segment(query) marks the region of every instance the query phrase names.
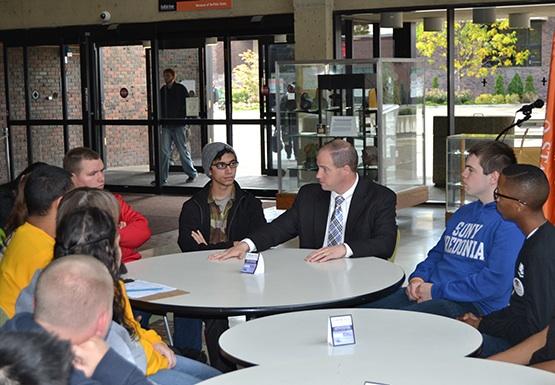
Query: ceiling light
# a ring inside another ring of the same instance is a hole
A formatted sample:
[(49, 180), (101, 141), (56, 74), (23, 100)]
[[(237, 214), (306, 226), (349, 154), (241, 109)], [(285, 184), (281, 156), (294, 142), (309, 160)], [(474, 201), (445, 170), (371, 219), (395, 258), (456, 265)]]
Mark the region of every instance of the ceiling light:
[(207, 37), (205, 40), (205, 44), (208, 45), (214, 45), (218, 44), (218, 38), (216, 37)]
[(491, 24), (495, 22), (496, 22), (496, 9), (494, 8), (474, 8), (472, 11), (472, 17), (473, 23), (478, 24)]
[(274, 35), (274, 43), (287, 43), (287, 35), (285, 34), (278, 34)]
[(530, 14), (528, 13), (512, 13), (510, 14), (509, 15), (509, 27), (513, 29), (530, 29), (531, 25), (530, 24)]
[(424, 17), (423, 22), (423, 27), (424, 31), (429, 32), (441, 32), (443, 29), (444, 22), (443, 18), (439, 17)]
[(400, 12), (385, 12), (381, 14), (380, 15), (380, 27), (385, 28), (402, 28), (403, 26), (403, 14)]

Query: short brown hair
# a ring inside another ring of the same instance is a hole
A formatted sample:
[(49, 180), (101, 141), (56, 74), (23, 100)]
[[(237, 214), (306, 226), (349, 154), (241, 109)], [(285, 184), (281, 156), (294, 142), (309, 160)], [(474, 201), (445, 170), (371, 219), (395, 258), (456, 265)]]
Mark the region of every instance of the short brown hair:
[(170, 73), (174, 78), (175, 76), (175, 71), (171, 68), (166, 68), (166, 70), (165, 68), (163, 72), (164, 74), (166, 73)]
[(64, 195), (59, 205), (57, 213), (57, 224), (67, 215), (80, 208), (87, 207), (96, 207), (108, 213), (113, 219), (116, 226), (118, 225), (119, 221), (120, 208), (116, 199), (112, 193), (95, 188), (85, 187), (80, 187), (70, 191)]
[(495, 171), (501, 173), (504, 168), (512, 164), (516, 164), (517, 162), (513, 149), (505, 143), (497, 141), (488, 141), (486, 142), (480, 142), (471, 146), (468, 152), (468, 156), (473, 155), (479, 158), (479, 162), (484, 174), (487, 175)]
[(320, 150), (321, 151), (325, 150), (329, 152), (333, 162), (334, 166), (340, 168), (347, 165), (353, 172), (357, 172), (358, 161), (358, 157), (357, 153), (352, 144), (346, 141), (339, 139), (335, 139), (325, 144)]
[(63, 168), (73, 174), (78, 174), (81, 169), (81, 162), (84, 160), (96, 160), (100, 159), (100, 155), (95, 151), (89, 148), (85, 147), (78, 147), (68, 151), (64, 157), (63, 162)]

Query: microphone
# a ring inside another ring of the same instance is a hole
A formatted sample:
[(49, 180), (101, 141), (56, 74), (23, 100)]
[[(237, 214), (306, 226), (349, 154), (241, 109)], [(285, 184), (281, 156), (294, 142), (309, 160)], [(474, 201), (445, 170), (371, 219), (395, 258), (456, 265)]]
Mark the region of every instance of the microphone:
[(522, 112), (525, 114), (530, 114), (533, 108), (542, 108), (544, 105), (544, 101), (541, 99), (537, 99), (537, 100), (530, 104), (522, 106), (517, 112)]

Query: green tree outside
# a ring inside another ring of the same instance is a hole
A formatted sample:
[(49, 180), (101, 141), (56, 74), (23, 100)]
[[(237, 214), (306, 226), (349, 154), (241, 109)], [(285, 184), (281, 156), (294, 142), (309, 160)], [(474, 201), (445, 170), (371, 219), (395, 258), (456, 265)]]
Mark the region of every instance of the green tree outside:
[[(516, 64), (523, 64), (529, 55), (529, 50), (519, 51), (516, 45), (518, 39), (516, 31), (509, 31), (508, 20), (501, 20), (489, 26), (475, 24), (469, 21), (455, 23), (455, 47), (456, 56), (454, 61), (455, 75), (459, 78), (468, 77), (483, 78), (496, 73), (497, 68), (501, 66), (512, 66)], [(445, 60), (447, 53), (447, 47), (446, 28), (441, 32), (423, 32), (423, 22), (417, 25), (416, 46), (421, 56), (429, 58), (430, 63), (434, 64), (436, 59), (440, 59), (440, 68), (446, 70)]]
[(516, 73), (509, 84), (507, 90), (508, 94), (517, 94), (521, 97), (524, 92), (524, 87), (521, 79), (518, 73)]
[(499, 75), (496, 76), (495, 87), (495, 94), (498, 95), (505, 95), (505, 81), (504, 76), (499, 74)]
[(526, 93), (537, 93), (537, 91), (534, 85), (534, 80), (532, 75), (528, 75), (525, 80), (524, 91)]
[(234, 108), (237, 109), (249, 110), (258, 108), (259, 98), (259, 89), (258, 78), (259, 74), (258, 61), (258, 54), (250, 49), (238, 55), (242, 59), (243, 63), (233, 68), (233, 78), (232, 99), (234, 103)]

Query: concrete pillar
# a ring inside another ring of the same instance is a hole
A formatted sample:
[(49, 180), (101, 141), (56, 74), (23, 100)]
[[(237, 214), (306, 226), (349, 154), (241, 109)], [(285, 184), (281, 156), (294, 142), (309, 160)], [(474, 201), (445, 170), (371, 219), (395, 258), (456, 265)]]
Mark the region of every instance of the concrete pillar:
[(333, 59), (333, 18), (334, 0), (294, 0), (295, 59), (296, 60), (310, 60)]

